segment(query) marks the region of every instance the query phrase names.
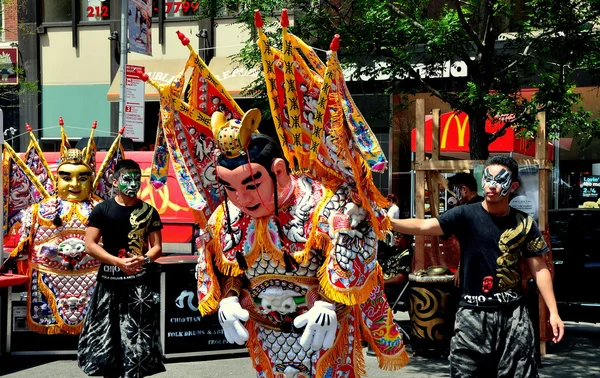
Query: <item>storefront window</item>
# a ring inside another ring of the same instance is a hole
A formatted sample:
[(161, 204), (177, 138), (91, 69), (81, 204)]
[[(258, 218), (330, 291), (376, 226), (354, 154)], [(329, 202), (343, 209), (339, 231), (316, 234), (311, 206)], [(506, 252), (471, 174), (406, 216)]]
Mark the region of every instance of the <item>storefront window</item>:
[(92, 21), (109, 20), (110, 18), (109, 14), (110, 0), (80, 0), (81, 6), (81, 14), (80, 21)]
[(42, 0), (42, 14), (43, 22), (65, 22), (71, 21), (72, 11), (71, 0)]

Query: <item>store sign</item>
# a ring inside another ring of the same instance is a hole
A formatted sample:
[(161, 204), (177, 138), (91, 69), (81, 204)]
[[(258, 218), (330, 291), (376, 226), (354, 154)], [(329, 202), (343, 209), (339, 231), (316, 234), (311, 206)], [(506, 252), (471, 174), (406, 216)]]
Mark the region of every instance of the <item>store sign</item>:
[(131, 65), (127, 64), (126, 69), (125, 96), (125, 120), (124, 124), (125, 130), (123, 136), (131, 139), (136, 142), (144, 142), (144, 123), (145, 101), (144, 97), (145, 87), (145, 83), (139, 78), (138, 71), (144, 72), (144, 66)]
[(197, 288), (197, 282), (195, 273), (196, 263), (181, 263), (177, 264), (161, 264), (165, 279), (164, 285), (165, 291), (161, 299), (165, 303), (164, 322), (165, 326), (164, 333), (164, 351), (165, 355), (211, 351), (240, 348), (237, 344), (229, 344), (224, 337), (223, 330), (218, 321), (217, 313), (202, 317), (198, 309)]
[(580, 193), (579, 208), (600, 208), (600, 175), (582, 175), (580, 185)]
[[(423, 79), (450, 78), (460, 78), (467, 77), (468, 68), (465, 62), (461, 60), (459, 61), (447, 61), (439, 65), (426, 65), (422, 63), (411, 64), (412, 69)], [(361, 71), (360, 67), (356, 65), (348, 65), (343, 68), (343, 74), (345, 79), (349, 81), (390, 80), (391, 75), (385, 72), (391, 72), (391, 64), (384, 62), (375, 62), (372, 70), (376, 75)], [(397, 80), (411, 79), (411, 74), (407, 71), (396, 76)], [(356, 76), (358, 70), (358, 77)]]
[(11, 47), (7, 48), (0, 48), (0, 85), (18, 85), (18, 75), (17, 71), (18, 65), (18, 49), (15, 47)]

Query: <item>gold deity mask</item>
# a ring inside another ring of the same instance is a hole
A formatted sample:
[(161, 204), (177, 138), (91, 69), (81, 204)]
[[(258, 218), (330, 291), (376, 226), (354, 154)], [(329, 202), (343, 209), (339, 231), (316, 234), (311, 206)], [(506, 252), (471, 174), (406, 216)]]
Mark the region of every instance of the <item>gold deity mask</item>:
[(78, 202), (88, 200), (92, 191), (93, 171), (88, 164), (84, 163), (84, 152), (77, 149), (67, 149), (63, 155), (59, 166), (57, 170), (57, 192), (59, 197), (63, 200), (73, 202)]

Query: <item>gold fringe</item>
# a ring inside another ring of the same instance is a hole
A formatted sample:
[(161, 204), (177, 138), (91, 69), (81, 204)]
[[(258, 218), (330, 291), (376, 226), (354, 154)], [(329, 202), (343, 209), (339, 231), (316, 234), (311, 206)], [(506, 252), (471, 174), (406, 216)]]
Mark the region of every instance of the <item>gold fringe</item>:
[(321, 289), (326, 296), (328, 298), (336, 302), (344, 304), (349, 306), (364, 303), (369, 296), (371, 292), (379, 282), (379, 275), (381, 275), (381, 268), (377, 263), (375, 270), (370, 273), (369, 276), (361, 288), (355, 287), (347, 289), (340, 289), (335, 287), (329, 282), (327, 263), (331, 257), (328, 258), (319, 269), (317, 274)]
[(318, 358), (316, 366), (316, 377), (323, 377), (327, 369), (332, 365), (336, 364), (337, 360), (340, 356), (344, 356), (347, 350), (348, 346), (348, 340), (349, 330), (348, 319), (346, 318), (341, 321), (341, 326), (332, 347), (326, 351), (323, 355)]
[(207, 273), (209, 275), (212, 285), (208, 292), (201, 301), (199, 299), (198, 308), (202, 316), (208, 315), (216, 311), (221, 298), (221, 294), (219, 282), (213, 268), (212, 257), (216, 251), (220, 251), (220, 249), (215, 249), (218, 245), (218, 239), (214, 238), (206, 245), (204, 255)]
[(376, 348), (374, 348), (376, 354), (378, 359), (378, 364), (380, 369), (385, 370), (391, 371), (398, 370), (402, 368), (407, 365), (410, 361), (408, 354), (404, 345), (401, 350), (397, 354), (393, 355), (387, 355), (383, 354)]
[(247, 343), (247, 347), (249, 352), (254, 369), (257, 370), (257, 367), (262, 367), (265, 378), (274, 378), (273, 371), (270, 360), (260, 344), (258, 336), (256, 323), (250, 318), (245, 324), (246, 329), (248, 330), (249, 336)]
[[(355, 377), (359, 378), (367, 374), (366, 367), (366, 363), (362, 349), (362, 341), (360, 337), (358, 337), (361, 333), (356, 331), (358, 331), (358, 327), (355, 327), (354, 336), (355, 336), (354, 341), (354, 347), (353, 351), (354, 353)], [(360, 314), (360, 311), (357, 311), (360, 317), (362, 317), (362, 314)]]

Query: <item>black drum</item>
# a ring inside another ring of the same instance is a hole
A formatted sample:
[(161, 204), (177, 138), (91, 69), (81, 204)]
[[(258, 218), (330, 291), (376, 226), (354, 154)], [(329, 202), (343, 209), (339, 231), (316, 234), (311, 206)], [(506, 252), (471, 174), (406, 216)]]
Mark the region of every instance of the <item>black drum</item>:
[(454, 294), (454, 275), (439, 275), (433, 276), (427, 275), (409, 274), (409, 313), (411, 325), (411, 344), (415, 356), (427, 350), (432, 350), (442, 356), (448, 354), (450, 341), (453, 333), (454, 321), (456, 308)]

